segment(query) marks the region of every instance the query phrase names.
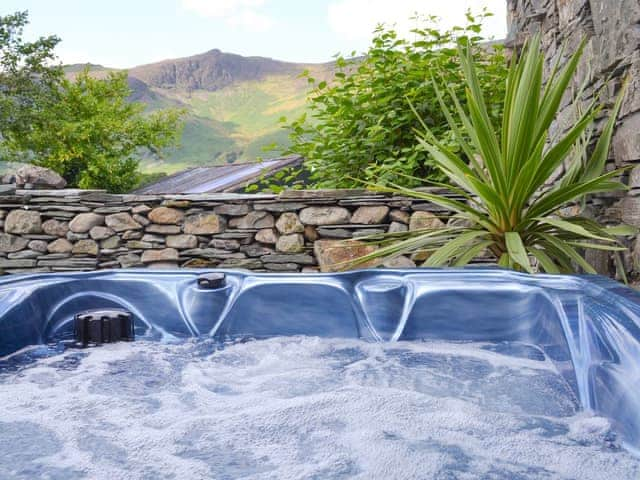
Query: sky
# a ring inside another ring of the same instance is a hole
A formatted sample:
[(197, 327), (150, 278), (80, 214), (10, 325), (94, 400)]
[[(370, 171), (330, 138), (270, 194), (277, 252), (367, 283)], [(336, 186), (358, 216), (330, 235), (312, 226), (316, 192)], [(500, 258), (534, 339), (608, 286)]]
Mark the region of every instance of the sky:
[(486, 6), (495, 16), (486, 22), (484, 33), (487, 37), (502, 38), (506, 35), (506, 0), (108, 0), (1, 0), (0, 16), (20, 10), (29, 10), (30, 24), (25, 31), (25, 38), (30, 39), (43, 35), (55, 34), (62, 39), (57, 49), (58, 58), (64, 63), (96, 63), (115, 68), (126, 68), (170, 58), (184, 57), (217, 48), (223, 51), (245, 55), (255, 55), (296, 62), (322, 62), (331, 60), (334, 54), (363, 53), (367, 48), (373, 30), (378, 23), (393, 25), (400, 31), (407, 32), (411, 29), (410, 17), (416, 13), (440, 16), (443, 27), (464, 24), (464, 12), (469, 8), (475, 12)]

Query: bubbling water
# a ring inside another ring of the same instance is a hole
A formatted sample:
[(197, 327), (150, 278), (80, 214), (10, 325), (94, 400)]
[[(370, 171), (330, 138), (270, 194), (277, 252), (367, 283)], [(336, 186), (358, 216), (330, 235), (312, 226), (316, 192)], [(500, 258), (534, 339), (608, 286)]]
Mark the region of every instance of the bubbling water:
[(525, 479), (639, 479), (640, 461), (619, 447), (607, 419), (580, 413), (573, 393), (539, 349), (528, 345), (428, 342), (368, 343), (356, 340), (323, 339), (312, 337), (280, 337), (222, 345), (202, 340), (168, 344), (139, 341), (133, 344), (116, 344), (83, 351), (24, 351), (0, 363), (0, 478), (103, 479), (391, 479)]

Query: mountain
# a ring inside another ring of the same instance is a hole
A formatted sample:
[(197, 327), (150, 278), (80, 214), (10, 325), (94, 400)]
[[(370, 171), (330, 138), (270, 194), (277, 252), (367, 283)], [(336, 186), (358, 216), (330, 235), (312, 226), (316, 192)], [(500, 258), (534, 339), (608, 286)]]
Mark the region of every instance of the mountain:
[(240, 55), (224, 53), (216, 48), (205, 53), (185, 58), (161, 61), (156, 63), (135, 67), (129, 70), (130, 75), (143, 81), (150, 86), (165, 89), (199, 90), (216, 91), (238, 82), (260, 80), (272, 75), (296, 75), (305, 67), (300, 64), (284, 62), (262, 57), (244, 57)]
[[(262, 147), (271, 144), (287, 145), (287, 135), (278, 122), (282, 116), (292, 119), (303, 113), (309, 86), (307, 79), (299, 76), (307, 69), (311, 76), (319, 80), (331, 78), (334, 63), (318, 64), (306, 64), (285, 62), (263, 57), (246, 57), (214, 50), (184, 58), (166, 60), (129, 69), (129, 85), (132, 90), (131, 100), (145, 102), (150, 110), (171, 107), (184, 108), (188, 111), (181, 145), (167, 152), (163, 160), (145, 160), (142, 164), (143, 171), (171, 173), (191, 166), (224, 164), (234, 162), (255, 161), (257, 157), (278, 155), (279, 151), (263, 152)], [(96, 76), (104, 75), (111, 69), (98, 65), (87, 65)], [(80, 65), (65, 66), (69, 75), (73, 75), (86, 66)]]

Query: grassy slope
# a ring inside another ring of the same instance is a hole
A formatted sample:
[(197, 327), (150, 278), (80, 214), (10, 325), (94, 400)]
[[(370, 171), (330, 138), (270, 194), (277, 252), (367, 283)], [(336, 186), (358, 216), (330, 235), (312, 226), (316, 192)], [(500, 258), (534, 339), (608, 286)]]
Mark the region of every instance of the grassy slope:
[(293, 118), (304, 112), (308, 85), (299, 79), (288, 76), (274, 76), (261, 81), (250, 81), (240, 82), (213, 92), (200, 90), (191, 92), (172, 90), (152, 89), (158, 98), (150, 108), (181, 106), (189, 111), (180, 148), (166, 152), (163, 162), (145, 162), (142, 168), (146, 171), (161, 171), (172, 172), (192, 165), (211, 164), (221, 164), (227, 161), (255, 161), (257, 157), (275, 155), (279, 152), (263, 153), (263, 147), (273, 143), (285, 146), (288, 141), (286, 132), (281, 127), (279, 120), (282, 116)]
[[(148, 173), (161, 172), (172, 173), (195, 165), (213, 165), (234, 162), (255, 161), (258, 157), (278, 156), (279, 149), (264, 151), (263, 147), (274, 144), (284, 147), (288, 146), (287, 132), (282, 128), (279, 119), (284, 116), (291, 120), (304, 112), (309, 85), (306, 79), (297, 77), (305, 68), (309, 69), (312, 76), (319, 80), (328, 79), (333, 72), (331, 64), (301, 65), (296, 73), (273, 74), (260, 80), (238, 81), (217, 91), (154, 88), (138, 80), (132, 86), (148, 106), (148, 111), (163, 108), (183, 108), (187, 110), (183, 135), (179, 146), (165, 151), (162, 159), (144, 159), (141, 164), (142, 171)], [(90, 70), (97, 76), (104, 76), (112, 69), (90, 64)], [(71, 78), (87, 65), (70, 65), (65, 68)]]

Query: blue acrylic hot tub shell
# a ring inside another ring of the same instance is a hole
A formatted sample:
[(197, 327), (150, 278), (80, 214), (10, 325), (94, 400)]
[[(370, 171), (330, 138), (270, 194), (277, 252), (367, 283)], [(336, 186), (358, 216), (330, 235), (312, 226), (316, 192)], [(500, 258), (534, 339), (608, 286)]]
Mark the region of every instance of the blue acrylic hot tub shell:
[(359, 338), (370, 341), (437, 339), (459, 341), (522, 342), (539, 346), (552, 361), (574, 391), (582, 406), (611, 419), (627, 445), (636, 451), (640, 445), (640, 294), (604, 277), (594, 276), (526, 275), (504, 269), (465, 269), (363, 270), (337, 274), (263, 274), (226, 271), (226, 285), (215, 290), (198, 287), (197, 278), (208, 271), (190, 270), (163, 271), (143, 270), (122, 270), (67, 274), (17, 275), (0, 280), (0, 358), (27, 346), (71, 338), (73, 315), (86, 310), (107, 307), (125, 308), (134, 315), (137, 336), (161, 340), (195, 336), (211, 336), (221, 339), (250, 336), (257, 338), (281, 335), (310, 335), (330, 337)]

